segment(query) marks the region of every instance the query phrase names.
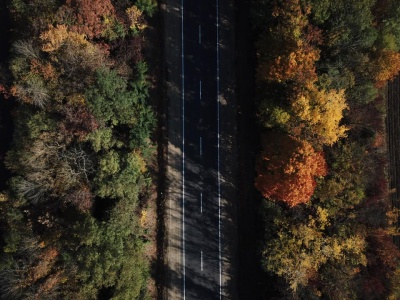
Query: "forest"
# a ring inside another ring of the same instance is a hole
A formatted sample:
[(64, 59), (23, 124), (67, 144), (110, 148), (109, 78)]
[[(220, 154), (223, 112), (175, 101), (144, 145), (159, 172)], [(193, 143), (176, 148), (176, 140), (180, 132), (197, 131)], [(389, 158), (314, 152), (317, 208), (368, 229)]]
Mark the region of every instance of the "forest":
[(0, 299), (153, 299), (149, 286), (151, 262), (147, 249), (150, 242), (146, 219), (149, 190), (152, 184), (149, 168), (154, 160), (155, 148), (150, 138), (156, 123), (155, 114), (149, 100), (150, 83), (148, 65), (143, 54), (146, 44), (147, 19), (153, 15), (157, 7), (156, 0), (65, 0), (9, 0), (6, 5), (10, 15), (11, 47), (8, 66), (2, 66), (0, 90), (7, 101), (16, 101), (11, 112), (14, 124), (12, 144), (4, 159), (7, 169), (12, 173), (4, 189), (0, 191)]
[(259, 154), (257, 158), (255, 186), (262, 198), (263, 237), (260, 242), (261, 264), (268, 280), (264, 280), (264, 299), (400, 299), (400, 252), (392, 238), (398, 235), (398, 211), (390, 202), (388, 147), (386, 129), (386, 84), (400, 72), (400, 5), (396, 0), (256, 0), (251, 2), (251, 17), (254, 33), (257, 65), (255, 70), (257, 118), (261, 133)]

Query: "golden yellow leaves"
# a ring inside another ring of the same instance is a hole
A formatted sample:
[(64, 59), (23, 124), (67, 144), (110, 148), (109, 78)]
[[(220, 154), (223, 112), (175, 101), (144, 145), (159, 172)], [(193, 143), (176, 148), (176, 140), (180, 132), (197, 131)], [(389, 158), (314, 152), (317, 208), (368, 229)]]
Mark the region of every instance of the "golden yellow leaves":
[(136, 6), (134, 5), (126, 9), (126, 13), (129, 19), (130, 23), (130, 29), (133, 30), (142, 30), (146, 28), (147, 27), (143, 20), (143, 12), (139, 10), (140, 9)]
[(76, 32), (69, 31), (66, 25), (58, 25), (56, 26), (50, 25), (48, 30), (40, 35), (40, 38), (44, 43), (41, 49), (46, 52), (52, 52), (57, 50), (67, 42), (67, 41), (73, 44), (77, 45), (81, 45), (85, 46), (88, 45), (88, 42), (83, 34), (80, 34)]
[(147, 212), (146, 210), (142, 210), (141, 213), (140, 220), (140, 224), (143, 228), (144, 227), (146, 226), (148, 222), (147, 221)]
[(297, 94), (292, 102), (292, 107), (293, 115), (297, 120), (296, 122), (301, 123), (308, 132), (317, 135), (316, 142), (325, 145), (332, 145), (341, 138), (345, 137), (348, 127), (339, 124), (343, 116), (343, 111), (348, 108), (345, 97), (344, 90), (331, 90), (327, 91), (318, 89), (314, 86), (313, 88)]
[(312, 279), (320, 272), (320, 268), (329, 262), (331, 264), (343, 264), (349, 260), (352, 260), (352, 272), (357, 273), (360, 266), (365, 266), (367, 262), (365, 251), (367, 245), (362, 235), (336, 236), (330, 236), (325, 233), (325, 228), (329, 226), (329, 219), (328, 212), (322, 208), (318, 208), (316, 214), (310, 215), (308, 219), (301, 222), (293, 224), (289, 223), (287, 219), (277, 219), (276, 224), (280, 229), (278, 233), (279, 238), (270, 242), (266, 260), (268, 268), (284, 278), (288, 283), (292, 291), (297, 291), (300, 286), (307, 286)]

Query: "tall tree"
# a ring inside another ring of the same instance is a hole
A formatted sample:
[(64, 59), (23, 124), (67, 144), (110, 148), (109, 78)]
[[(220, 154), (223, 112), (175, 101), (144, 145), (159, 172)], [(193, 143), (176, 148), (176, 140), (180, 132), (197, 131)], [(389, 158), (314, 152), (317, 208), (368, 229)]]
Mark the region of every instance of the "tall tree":
[(317, 144), (332, 145), (340, 139), (346, 136), (347, 127), (340, 124), (340, 122), (343, 116), (343, 110), (348, 108), (346, 102), (344, 90), (337, 91), (335, 90), (331, 90), (327, 91), (319, 89), (313, 86), (312, 88), (301, 93), (295, 94), (294, 98), (292, 101), (292, 111), (294, 116), (293, 125), (294, 131), (300, 127), (304, 134), (309, 140), (313, 140)]
[(103, 32), (107, 29), (107, 22), (104, 21), (115, 16), (115, 9), (110, 0), (66, 0), (65, 4), (59, 9), (58, 16), (61, 23), (65, 23), (67, 24), (72, 23), (71, 29), (74, 31), (84, 35), (89, 39), (97, 38), (101, 37)]

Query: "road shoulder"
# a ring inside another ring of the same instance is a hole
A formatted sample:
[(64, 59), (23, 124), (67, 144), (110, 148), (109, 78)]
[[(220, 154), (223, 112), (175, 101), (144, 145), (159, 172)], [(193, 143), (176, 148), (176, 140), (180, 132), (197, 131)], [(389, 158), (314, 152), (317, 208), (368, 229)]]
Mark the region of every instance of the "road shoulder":
[(181, 40), (180, 5), (180, 0), (166, 0), (161, 6), (163, 18), (164, 29), (164, 83), (165, 89), (164, 97), (167, 108), (167, 116), (166, 129), (168, 143), (167, 148), (166, 189), (165, 206), (166, 238), (167, 242), (165, 254), (166, 259), (165, 264), (166, 271), (164, 299), (181, 299), (181, 292), (180, 288), (182, 280), (181, 230), (181, 207), (180, 203), (181, 195), (181, 170), (182, 166), (181, 157), (181, 103), (180, 88), (179, 84), (181, 80), (181, 46), (179, 42)]

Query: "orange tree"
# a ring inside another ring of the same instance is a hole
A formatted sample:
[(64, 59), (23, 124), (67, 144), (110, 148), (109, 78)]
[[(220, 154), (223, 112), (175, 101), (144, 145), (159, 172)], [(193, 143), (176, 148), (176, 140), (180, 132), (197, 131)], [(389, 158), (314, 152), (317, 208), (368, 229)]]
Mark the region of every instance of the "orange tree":
[(315, 151), (311, 144), (288, 135), (277, 133), (271, 133), (263, 137), (263, 151), (256, 167), (258, 175), (255, 182), (255, 186), (265, 197), (275, 201), (282, 201), (290, 207), (309, 201), (313, 193), (316, 186), (316, 177), (325, 176), (327, 173), (327, 165), (323, 153)]

